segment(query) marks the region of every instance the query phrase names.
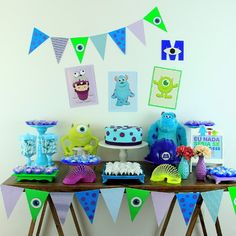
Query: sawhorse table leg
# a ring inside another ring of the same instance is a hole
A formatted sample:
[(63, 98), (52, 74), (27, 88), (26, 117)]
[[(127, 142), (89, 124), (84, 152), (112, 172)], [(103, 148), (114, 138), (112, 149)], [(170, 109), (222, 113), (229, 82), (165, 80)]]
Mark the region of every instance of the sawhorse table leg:
[(169, 222), (171, 216), (174, 208), (174, 206), (176, 202), (176, 197), (175, 195), (170, 205), (170, 208), (169, 209), (166, 217), (161, 231), (160, 236), (164, 236)]
[[(39, 222), (38, 228), (37, 229), (36, 236), (39, 236), (42, 226), (45, 215), (47, 204), (48, 202), (56, 227), (57, 231), (59, 236), (64, 236), (64, 233), (59, 218), (57, 214), (56, 209), (54, 205), (50, 196), (49, 196), (43, 207)], [(78, 236), (82, 236), (82, 235), (78, 220), (73, 206), (71, 202), (70, 209), (74, 223), (75, 226), (78, 234)], [(33, 234), (35, 227), (36, 221), (32, 220), (30, 226), (29, 233), (28, 231), (28, 236), (33, 236)]]

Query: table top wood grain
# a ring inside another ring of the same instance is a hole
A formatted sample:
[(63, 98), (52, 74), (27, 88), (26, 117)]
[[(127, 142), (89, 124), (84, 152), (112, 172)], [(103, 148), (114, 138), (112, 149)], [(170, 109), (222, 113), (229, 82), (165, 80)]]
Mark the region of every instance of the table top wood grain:
[(35, 189), (43, 191), (54, 192), (73, 192), (89, 190), (107, 188), (119, 188), (123, 187), (128, 188), (133, 188), (147, 190), (151, 191), (170, 192), (201, 192), (222, 189), (226, 191), (229, 186), (235, 186), (236, 188), (236, 183), (228, 182), (217, 184), (210, 180), (203, 182), (196, 181), (195, 174), (196, 173), (192, 172), (187, 180), (183, 180), (180, 184), (175, 185), (164, 182), (154, 182), (150, 181), (150, 179), (152, 172), (155, 168), (155, 166), (149, 163), (143, 162), (139, 162), (141, 165), (145, 175), (145, 183), (141, 184), (135, 180), (127, 181), (122, 180), (114, 181), (103, 184), (101, 175), (105, 162), (101, 162), (98, 166), (93, 166), (97, 176), (97, 179), (95, 183), (79, 183), (72, 185), (64, 185), (62, 182), (64, 178), (72, 166), (69, 166), (60, 162), (56, 162), (56, 164), (59, 168), (59, 173), (56, 178), (54, 182), (50, 183), (48, 182), (30, 181), (26, 181), (16, 182), (16, 178), (13, 176), (10, 177), (1, 184), (4, 185), (13, 186), (17, 187)]

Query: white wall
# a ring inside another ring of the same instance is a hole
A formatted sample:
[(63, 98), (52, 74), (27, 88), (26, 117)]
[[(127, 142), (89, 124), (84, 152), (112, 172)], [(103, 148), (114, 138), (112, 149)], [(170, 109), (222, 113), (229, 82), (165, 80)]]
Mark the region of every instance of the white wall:
[[(72, 122), (90, 123), (94, 133), (102, 139), (104, 126), (115, 123), (141, 125), (146, 133), (150, 124), (159, 118), (162, 109), (147, 106), (152, 71), (154, 66), (160, 66), (183, 70), (179, 99), (176, 111), (177, 117), (181, 122), (192, 119), (209, 120), (215, 121), (224, 136), (224, 156), (226, 165), (236, 168), (234, 153), (235, 142), (233, 138), (236, 130), (233, 124), (235, 114), (235, 72), (236, 38), (235, 27), (236, 17), (235, 12), (236, 4), (234, 0), (220, 0), (216, 1), (192, 0), (158, 0), (158, 6), (167, 27), (168, 33), (159, 30), (145, 22), (145, 27), (147, 46), (143, 46), (129, 31), (127, 37), (127, 56), (122, 54), (109, 37), (108, 41), (105, 60), (101, 60), (93, 45), (89, 42), (83, 64), (94, 64), (97, 84), (99, 105), (71, 109), (69, 106), (65, 79), (64, 68), (74, 66), (79, 64), (71, 46), (68, 46), (60, 64), (56, 63), (53, 50), (48, 40), (29, 56), (28, 52), (33, 26), (37, 27), (51, 36), (61, 36), (68, 37), (92, 35), (107, 32), (134, 22), (140, 19), (156, 5), (156, 1), (134, 0), (100, 0), (34, 1), (26, 0), (22, 1), (0, 0), (0, 27), (1, 31), (0, 46), (0, 80), (1, 134), (0, 138), (1, 152), (0, 164), (1, 168), (0, 183), (12, 174), (12, 168), (19, 164), (23, 164), (24, 160), (20, 153), (18, 136), (25, 132), (34, 132), (24, 124), (24, 120), (35, 119), (59, 119), (59, 125), (51, 130), (60, 135), (66, 132)], [(79, 207), (80, 220), (83, 224), (83, 231), (86, 236), (133, 235), (141, 236), (146, 235), (157, 235), (158, 231), (150, 198), (136, 219), (134, 223), (130, 223), (127, 205), (124, 200), (117, 223), (113, 224), (101, 198), (94, 223), (92, 227)], [(130, 71), (137, 71), (139, 83), (138, 112), (130, 113), (108, 113), (107, 72), (119, 70)], [(31, 217), (27, 207), (25, 196), (23, 194), (9, 220), (7, 220), (1, 198), (0, 203), (0, 235), (26, 235)], [(173, 40), (180, 39), (185, 41), (185, 62), (160, 61), (160, 48), (162, 39), (168, 39)], [(230, 236), (236, 233), (235, 224), (236, 220), (227, 192), (224, 196), (219, 215), (222, 225), (223, 235)], [(184, 235), (185, 229), (183, 218), (179, 218), (180, 211), (177, 205), (166, 235)], [(48, 224), (43, 230), (43, 235), (56, 235), (56, 230), (49, 213)], [(64, 228), (66, 235), (76, 235), (72, 222), (71, 216), (68, 216)], [(103, 159), (117, 158), (118, 153), (100, 150)], [(207, 211), (205, 211), (210, 236), (215, 234), (213, 225)], [(142, 160), (145, 151), (134, 153), (138, 160)], [(61, 151), (55, 159), (60, 159)], [(200, 235), (199, 231), (195, 231), (195, 235)]]

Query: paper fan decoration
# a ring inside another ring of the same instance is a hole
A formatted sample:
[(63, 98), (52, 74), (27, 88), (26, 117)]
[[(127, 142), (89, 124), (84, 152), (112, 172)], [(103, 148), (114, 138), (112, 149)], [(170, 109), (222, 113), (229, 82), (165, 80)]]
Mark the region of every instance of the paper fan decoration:
[(174, 167), (174, 166), (167, 164), (162, 164), (155, 168), (153, 172), (152, 173), (150, 180), (153, 181), (157, 182), (160, 181), (165, 181), (163, 180), (167, 179), (167, 183), (173, 184), (177, 184), (181, 183), (181, 177), (178, 172), (177, 168)]

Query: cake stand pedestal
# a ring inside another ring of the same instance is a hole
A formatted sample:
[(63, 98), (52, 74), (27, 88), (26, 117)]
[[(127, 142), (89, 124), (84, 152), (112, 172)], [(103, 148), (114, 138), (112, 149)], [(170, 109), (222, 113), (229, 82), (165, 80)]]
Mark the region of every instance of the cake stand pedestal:
[(128, 157), (128, 150), (132, 150), (142, 148), (148, 146), (148, 143), (144, 141), (142, 141), (142, 143), (138, 145), (130, 146), (126, 146), (114, 145), (106, 144), (104, 140), (102, 141), (100, 141), (98, 145), (101, 147), (112, 149), (119, 149), (119, 160), (122, 162), (126, 162)]

